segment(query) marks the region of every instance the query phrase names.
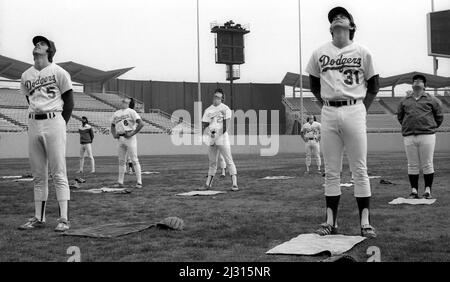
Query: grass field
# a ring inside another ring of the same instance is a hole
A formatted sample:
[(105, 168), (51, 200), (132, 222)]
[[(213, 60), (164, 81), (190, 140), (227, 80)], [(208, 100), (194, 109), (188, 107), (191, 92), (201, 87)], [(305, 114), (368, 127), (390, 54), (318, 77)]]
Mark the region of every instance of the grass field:
[[(77, 246), (81, 249), (81, 261), (320, 261), (327, 255), (307, 256), (276, 256), (264, 254), (267, 250), (302, 233), (310, 233), (324, 220), (323, 179), (318, 175), (304, 176), (304, 159), (301, 154), (270, 157), (236, 155), (235, 159), (239, 173), (240, 191), (227, 193), (212, 197), (179, 197), (175, 193), (191, 191), (203, 184), (207, 165), (207, 156), (148, 156), (140, 158), (144, 171), (157, 171), (161, 174), (143, 176), (144, 188), (125, 195), (72, 193), (70, 212), (72, 228), (83, 227), (116, 222), (157, 221), (169, 216), (177, 216), (185, 220), (185, 230), (180, 232), (152, 229), (115, 239), (98, 239), (60, 236), (53, 231), (57, 217), (57, 204), (54, 190), (51, 185), (47, 214), (47, 228), (28, 232), (18, 231), (17, 227), (34, 214), (32, 183), (17, 183), (0, 179), (0, 261), (66, 261), (69, 257), (66, 251), (69, 246)], [(364, 241), (348, 253), (361, 262), (367, 259), (366, 251), (369, 246), (380, 247), (382, 261), (450, 261), (449, 217), (450, 213), (450, 155), (436, 154), (435, 159), (436, 176), (433, 192), (438, 201), (430, 206), (392, 206), (387, 204), (391, 199), (410, 194), (406, 171), (406, 159), (403, 153), (368, 155), (369, 175), (379, 175), (399, 185), (379, 185), (379, 179), (371, 180), (373, 194), (371, 222), (378, 230), (378, 238)], [(338, 220), (341, 232), (350, 235), (359, 235), (357, 206), (353, 196), (353, 188), (343, 188)], [(113, 183), (116, 179), (117, 161), (115, 157), (96, 158), (97, 172), (83, 176), (87, 181), (82, 188), (96, 188)], [(0, 162), (0, 175), (17, 175), (29, 171), (28, 159), (11, 159)], [(74, 179), (79, 160), (71, 157), (68, 161), (69, 179)], [(231, 181), (228, 177), (224, 179), (216, 179), (214, 189), (229, 190)], [(259, 178), (276, 175), (296, 176), (288, 180), (263, 180)], [(135, 177), (126, 175), (126, 184), (134, 185)], [(344, 182), (349, 180), (348, 166), (344, 165)]]

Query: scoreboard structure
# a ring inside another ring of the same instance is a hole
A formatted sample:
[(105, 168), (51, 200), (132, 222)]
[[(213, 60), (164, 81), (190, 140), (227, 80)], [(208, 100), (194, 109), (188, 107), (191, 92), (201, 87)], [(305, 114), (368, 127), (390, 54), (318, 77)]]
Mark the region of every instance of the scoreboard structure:
[(428, 41), (428, 54), (429, 56), (450, 58), (450, 10), (445, 10), (441, 11), (432, 12), (427, 14)]

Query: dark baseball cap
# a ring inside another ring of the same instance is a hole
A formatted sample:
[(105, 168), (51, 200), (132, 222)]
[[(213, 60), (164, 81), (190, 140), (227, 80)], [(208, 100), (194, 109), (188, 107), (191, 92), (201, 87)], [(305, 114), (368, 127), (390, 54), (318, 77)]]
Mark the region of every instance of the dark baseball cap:
[(417, 74), (413, 76), (412, 81), (417, 80), (415, 79), (419, 79), (423, 81), (425, 85), (426, 83), (426, 77), (424, 75), (420, 74)]
[(352, 16), (345, 8), (341, 7), (338, 6), (330, 10), (328, 14), (328, 19), (331, 24), (333, 20), (337, 15), (341, 14), (346, 16), (350, 21), (351, 22), (353, 22), (353, 18)]
[(53, 52), (53, 53), (57, 51), (56, 50), (55, 43), (52, 41), (43, 36), (38, 35), (40, 36), (35, 36), (32, 41), (35, 46), (37, 43), (42, 41), (46, 43)]

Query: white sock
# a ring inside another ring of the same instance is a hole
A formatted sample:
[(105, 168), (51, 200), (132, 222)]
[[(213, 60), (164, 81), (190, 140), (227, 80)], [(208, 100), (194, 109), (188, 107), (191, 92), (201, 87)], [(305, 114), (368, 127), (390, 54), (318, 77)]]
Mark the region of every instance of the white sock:
[(365, 209), (363, 209), (361, 216), (361, 226), (368, 225), (369, 225), (369, 211), (366, 207)]
[(46, 222), (45, 221), (45, 215), (46, 201), (35, 201), (35, 216), (38, 220)]
[(206, 185), (209, 187), (213, 186), (212, 185), (212, 181), (214, 176), (210, 175), (209, 174), (206, 181)]
[(80, 171), (83, 171), (84, 163), (84, 157), (80, 158)]
[(334, 222), (332, 221), (334, 221), (333, 217), (333, 213), (331, 209), (332, 208), (327, 208), (327, 224), (328, 224), (334, 227)]
[(426, 187), (425, 189), (425, 193), (429, 192), (427, 193), (431, 194), (431, 190), (430, 187)]
[(60, 218), (62, 218), (66, 220), (68, 220), (68, 201), (58, 201), (59, 205), (60, 214)]
[(309, 166), (306, 166), (306, 171), (309, 172), (310, 168), (309, 170)]
[(124, 178), (126, 170), (126, 166), (124, 165), (119, 165), (119, 169), (118, 182), (119, 184), (123, 184), (124, 182)]
[(141, 167), (139, 162), (133, 164), (134, 166), (134, 168), (137, 180), (137, 183), (142, 184)]
[(222, 168), (222, 175), (225, 175), (226, 173), (226, 169), (224, 168)]
[(94, 158), (91, 158), (91, 172), (95, 172), (95, 162)]
[(237, 175), (233, 175), (231, 176), (232, 180), (232, 184), (233, 186), (237, 186)]

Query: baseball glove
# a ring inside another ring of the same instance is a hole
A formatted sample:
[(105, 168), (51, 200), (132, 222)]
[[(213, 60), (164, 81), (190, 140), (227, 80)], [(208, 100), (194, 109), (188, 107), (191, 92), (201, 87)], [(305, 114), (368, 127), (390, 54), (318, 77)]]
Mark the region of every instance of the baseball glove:
[(177, 217), (167, 217), (155, 225), (158, 227), (162, 229), (183, 230), (184, 226), (184, 223), (182, 219)]

